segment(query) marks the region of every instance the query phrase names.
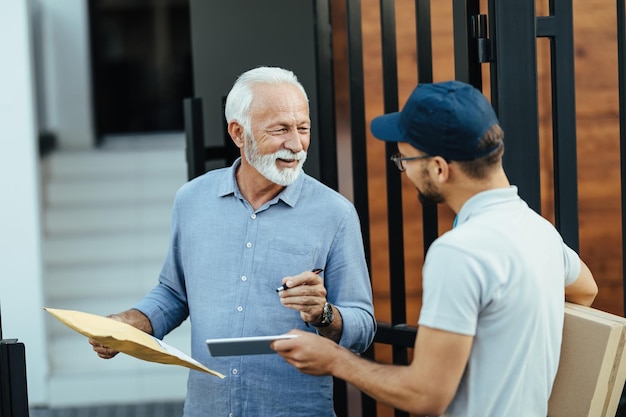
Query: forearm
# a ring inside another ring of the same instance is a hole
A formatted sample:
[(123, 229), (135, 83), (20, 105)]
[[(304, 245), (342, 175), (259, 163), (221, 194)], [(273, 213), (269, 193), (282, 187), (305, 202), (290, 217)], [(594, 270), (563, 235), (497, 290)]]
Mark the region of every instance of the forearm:
[(153, 334), (153, 329), (150, 321), (147, 316), (138, 310), (134, 309), (130, 309), (119, 313), (107, 316), (130, 325), (138, 329), (151, 335)]
[(415, 379), (410, 366), (404, 366), (380, 364), (360, 357), (345, 349), (341, 348), (341, 353), (336, 356), (332, 366), (332, 375), (348, 382), (369, 396), (380, 402), (399, 409), (408, 411), (413, 415), (419, 416), (426, 415), (441, 415), (445, 410), (441, 402), (437, 403), (437, 394), (428, 392), (425, 386), (420, 386), (420, 381)]
[(574, 283), (565, 288), (565, 301), (571, 302), (577, 304), (589, 306), (593, 303), (598, 292), (598, 288), (591, 272), (587, 266), (582, 260), (581, 263), (581, 270), (578, 277)]

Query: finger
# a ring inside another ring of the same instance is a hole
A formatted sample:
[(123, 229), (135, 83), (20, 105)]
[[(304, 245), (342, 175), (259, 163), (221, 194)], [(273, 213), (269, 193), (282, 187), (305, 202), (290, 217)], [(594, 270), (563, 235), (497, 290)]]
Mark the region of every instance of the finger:
[(282, 299), (290, 299), (289, 302), (294, 303), (314, 304), (320, 301), (324, 302), (327, 294), (325, 287), (322, 285), (309, 285), (305, 284), (293, 287), (279, 292), (279, 297)]
[(111, 353), (98, 353), (98, 356), (103, 359), (110, 359), (116, 356), (118, 352), (113, 352)]
[(277, 351), (286, 352), (290, 351), (295, 348), (298, 344), (300, 339), (306, 337), (307, 333), (297, 329), (293, 329), (286, 334), (295, 335), (299, 337), (291, 339), (282, 339), (273, 341), (270, 345), (271, 348)]
[(308, 308), (316, 308), (324, 305), (326, 301), (325, 295), (321, 294), (297, 294), (286, 294), (280, 296), (280, 301), (285, 305), (296, 305)]
[(118, 354), (119, 352), (115, 350), (104, 347), (100, 347), (96, 348), (94, 346), (94, 349), (100, 358), (108, 359), (112, 358)]
[(297, 275), (283, 278), (282, 283), (286, 288), (290, 289), (294, 287), (298, 287), (304, 285), (323, 285), (323, 281), (319, 274), (323, 270), (317, 269), (313, 271), (306, 271)]

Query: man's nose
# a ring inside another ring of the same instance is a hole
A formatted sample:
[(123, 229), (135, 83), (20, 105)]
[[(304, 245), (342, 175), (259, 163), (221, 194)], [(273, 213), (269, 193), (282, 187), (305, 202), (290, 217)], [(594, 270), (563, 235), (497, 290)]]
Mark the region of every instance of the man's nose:
[(303, 142), (304, 137), (296, 130), (288, 133), (285, 138), (284, 147), (292, 152), (296, 153), (301, 151), (304, 147)]

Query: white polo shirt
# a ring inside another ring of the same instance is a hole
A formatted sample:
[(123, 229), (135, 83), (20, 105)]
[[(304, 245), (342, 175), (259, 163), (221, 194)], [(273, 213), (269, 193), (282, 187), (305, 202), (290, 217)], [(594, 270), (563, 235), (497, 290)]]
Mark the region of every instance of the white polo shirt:
[(559, 361), (564, 311), (564, 287), (574, 282), (580, 272), (580, 260), (577, 254), (565, 244), (554, 226), (534, 211), (517, 195), (517, 186), (478, 193), (466, 202), (458, 214), (456, 227), (436, 240), (428, 251), (423, 271), (423, 304), (419, 320), (420, 325), (475, 337), (467, 366), (456, 394), (445, 415), (471, 417), (531, 416), (546, 417), (549, 397)]

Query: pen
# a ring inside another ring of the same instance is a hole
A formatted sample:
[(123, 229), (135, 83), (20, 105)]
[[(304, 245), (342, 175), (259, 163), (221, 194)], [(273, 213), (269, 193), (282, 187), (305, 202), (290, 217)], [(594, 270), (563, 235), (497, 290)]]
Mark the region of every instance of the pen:
[[(276, 289), (276, 292), (280, 292), (289, 289), (289, 287), (285, 284), (282, 285)], [(317, 268), (312, 270), (313, 273), (318, 274), (324, 271), (320, 268)]]

